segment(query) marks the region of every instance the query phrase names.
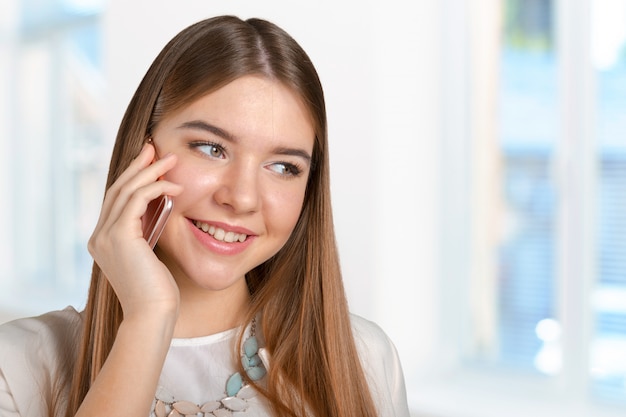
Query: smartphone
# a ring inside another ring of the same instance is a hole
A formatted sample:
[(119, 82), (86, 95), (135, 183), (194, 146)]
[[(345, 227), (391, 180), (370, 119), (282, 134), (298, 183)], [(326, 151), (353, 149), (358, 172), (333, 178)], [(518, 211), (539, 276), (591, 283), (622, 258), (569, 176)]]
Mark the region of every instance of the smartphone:
[(149, 203), (146, 212), (142, 218), (143, 236), (153, 250), (163, 230), (173, 208), (173, 201), (170, 196), (164, 195), (154, 200)]

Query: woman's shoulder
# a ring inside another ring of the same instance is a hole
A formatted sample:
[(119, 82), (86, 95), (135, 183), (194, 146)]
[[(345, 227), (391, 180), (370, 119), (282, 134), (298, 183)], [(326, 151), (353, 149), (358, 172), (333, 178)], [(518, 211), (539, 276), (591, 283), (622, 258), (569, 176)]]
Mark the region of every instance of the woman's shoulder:
[(47, 313), (40, 316), (19, 319), (0, 325), (0, 411), (17, 409), (18, 415), (27, 416), (43, 415), (46, 400), (52, 393), (52, 386), (58, 373), (69, 360), (74, 357), (80, 338), (82, 315), (70, 307), (63, 310)]
[(0, 368), (7, 377), (7, 372), (25, 367), (39, 369), (44, 369), (55, 366), (58, 357), (70, 355), (74, 352), (78, 344), (82, 321), (82, 315), (70, 306), (62, 310), (49, 312), (39, 316), (19, 319), (0, 325)]
[(351, 319), (352, 329), (356, 347), (365, 373), (375, 401), (379, 408), (380, 415), (400, 417), (408, 417), (409, 415), (403, 371), (397, 351), (393, 342), (379, 325), (362, 317), (352, 314)]
[(51, 347), (56, 346), (56, 343), (77, 342), (71, 337), (76, 335), (81, 327), (82, 319), (82, 315), (70, 306), (62, 310), (53, 311), (34, 317), (22, 318), (0, 325), (0, 349), (11, 349), (9, 348), (21, 349), (37, 345), (46, 345)]
[(393, 342), (383, 329), (376, 323), (355, 314), (351, 314), (351, 325), (356, 346), (360, 357), (366, 368), (372, 368), (377, 371), (385, 373), (395, 370), (401, 373), (399, 358), (396, 348)]
[(368, 355), (376, 354), (385, 357), (396, 354), (395, 347), (392, 341), (380, 326), (376, 323), (355, 314), (351, 314), (350, 316), (353, 333), (359, 353), (368, 353)]

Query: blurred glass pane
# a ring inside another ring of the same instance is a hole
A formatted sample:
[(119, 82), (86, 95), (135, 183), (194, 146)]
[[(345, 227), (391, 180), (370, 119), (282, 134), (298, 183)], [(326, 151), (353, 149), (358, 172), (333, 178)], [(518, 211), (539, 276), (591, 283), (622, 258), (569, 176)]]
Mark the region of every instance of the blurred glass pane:
[(592, 386), (598, 397), (626, 402), (626, 0), (593, 0), (592, 17), (592, 54), (597, 84), (595, 133), (598, 145), (598, 155), (599, 203), (598, 207), (597, 264), (598, 278), (593, 299), (595, 329), (591, 349), (591, 364)]
[(86, 242), (94, 226), (101, 199), (108, 155), (102, 132), (104, 85), (102, 73), (100, 38), (100, 16), (103, 1), (33, 0), (20, 0), (14, 34), (7, 38), (13, 43), (5, 48), (12, 65), (8, 72), (11, 88), (3, 93), (11, 114), (1, 114), (0, 120), (6, 121), (9, 140), (3, 147), (10, 150), (4, 161), (10, 165), (11, 177), (0, 178), (4, 189), (11, 190), (9, 213), (13, 213), (6, 235), (11, 242), (12, 260), (10, 267), (3, 269), (0, 279), (0, 307), (28, 314), (42, 312), (72, 304), (80, 308), (84, 304), (91, 266), (91, 259), (86, 249)]
[(66, 28), (78, 24), (84, 24), (84, 17), (97, 16), (104, 8), (105, 0), (18, 0), (19, 12), (19, 22), (23, 32), (36, 37), (40, 33), (52, 31), (56, 29)]
[(561, 367), (560, 334), (559, 324), (555, 320), (555, 193), (551, 167), (558, 130), (557, 62), (552, 35), (553, 31), (552, 0), (504, 0), (503, 4), (504, 22), (500, 55), (500, 77), (497, 122), (499, 128), (497, 145), (503, 179), (499, 192), (503, 216), (508, 222), (498, 247), (493, 248), (496, 254), (497, 292), (497, 361), (500, 365), (549, 374), (558, 373)]

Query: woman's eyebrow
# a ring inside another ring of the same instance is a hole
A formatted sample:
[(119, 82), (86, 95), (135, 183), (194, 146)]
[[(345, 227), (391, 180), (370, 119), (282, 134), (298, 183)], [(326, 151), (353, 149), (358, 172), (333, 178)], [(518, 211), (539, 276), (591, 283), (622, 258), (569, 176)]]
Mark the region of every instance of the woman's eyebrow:
[(178, 126), (178, 129), (189, 129), (205, 131), (213, 134), (226, 140), (233, 142), (237, 141), (235, 136), (224, 130), (218, 127), (201, 120), (195, 120), (191, 121), (185, 122)]
[(281, 147), (273, 148), (273, 153), (277, 155), (284, 155), (300, 157), (306, 161), (306, 163), (310, 165), (312, 157), (308, 152), (302, 149), (294, 148)]

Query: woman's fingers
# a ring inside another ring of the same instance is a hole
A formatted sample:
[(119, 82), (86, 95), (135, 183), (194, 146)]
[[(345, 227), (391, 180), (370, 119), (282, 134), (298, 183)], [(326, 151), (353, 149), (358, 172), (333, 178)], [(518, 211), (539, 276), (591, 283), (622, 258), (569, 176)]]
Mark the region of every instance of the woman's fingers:
[(103, 204), (100, 217), (96, 227), (96, 231), (100, 230), (104, 226), (106, 222), (116, 221), (120, 216), (132, 195), (142, 188), (152, 184), (158, 184), (157, 186), (148, 188), (147, 193), (148, 202), (162, 194), (177, 195), (181, 190), (179, 186), (165, 181), (157, 181), (158, 178), (162, 176), (176, 164), (176, 157), (173, 155), (169, 155), (153, 163), (154, 149), (152, 145), (146, 144), (138, 156), (107, 191)]
[(155, 150), (152, 144), (146, 144), (136, 158), (107, 191), (98, 221), (89, 243), (90, 251), (97, 251), (97, 247), (106, 247), (106, 243), (113, 237), (117, 240), (131, 239), (142, 236), (141, 229), (141, 216), (145, 213), (148, 203), (162, 195), (177, 195), (182, 191), (182, 187), (167, 181), (159, 181), (157, 180), (176, 165), (176, 156), (170, 154), (159, 160), (153, 162)]
[(89, 251), (102, 270), (113, 287), (126, 313), (135, 312), (142, 312), (149, 308), (158, 305), (166, 308), (177, 305), (178, 291), (171, 274), (155, 255), (143, 237), (142, 228), (142, 217), (145, 213), (149, 202), (163, 195), (176, 196), (182, 192), (182, 186), (160, 178), (176, 165), (177, 159), (175, 155), (168, 155), (153, 163), (154, 151), (153, 145), (146, 145), (137, 157), (107, 191), (98, 223), (88, 243)]
[(155, 154), (155, 150), (153, 146), (146, 143), (138, 155), (127, 168), (116, 180), (107, 191), (105, 197), (101, 211), (101, 213), (109, 213), (112, 205), (118, 196), (120, 188), (124, 186), (127, 182), (143, 169), (149, 166), (154, 159)]
[[(158, 178), (162, 176), (176, 164), (176, 156), (171, 154), (138, 172), (132, 177), (126, 179), (124, 183), (120, 185), (115, 194), (111, 196), (111, 202), (108, 209), (107, 217), (112, 220), (117, 220), (129, 207), (130, 199), (133, 199), (139, 202), (130, 206), (133, 210), (131, 215), (140, 216), (145, 212), (147, 204), (152, 200), (160, 196), (165, 194), (174, 196), (179, 194), (182, 190), (180, 186), (164, 180), (158, 182)], [(138, 204), (142, 207), (139, 213), (136, 209)]]
[[(143, 237), (141, 217), (145, 215), (148, 204), (162, 195), (176, 196), (182, 191), (182, 187), (167, 181), (158, 181), (137, 189), (124, 200), (123, 207), (119, 207), (119, 214), (116, 218), (111, 217), (109, 229), (110, 233), (115, 233), (116, 239), (136, 238)], [(113, 211), (118, 212), (117, 206), (122, 204), (121, 197), (114, 204)]]

